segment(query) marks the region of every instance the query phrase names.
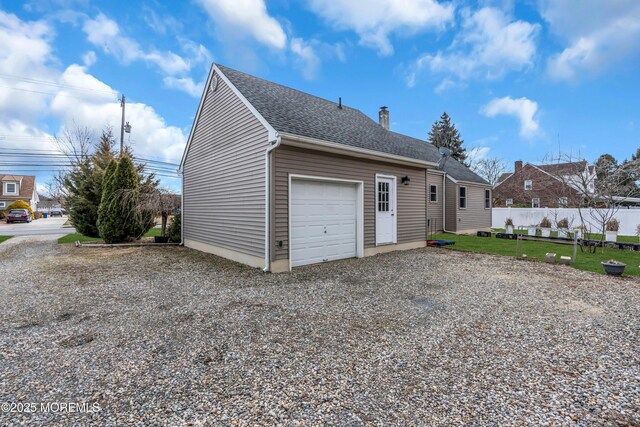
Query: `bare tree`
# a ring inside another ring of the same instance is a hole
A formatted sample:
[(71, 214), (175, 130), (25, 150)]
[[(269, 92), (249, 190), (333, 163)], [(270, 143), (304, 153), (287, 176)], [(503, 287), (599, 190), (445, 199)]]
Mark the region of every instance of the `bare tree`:
[(506, 172), (506, 166), (502, 158), (496, 157), (490, 157), (488, 158), (484, 158), (473, 162), (471, 169), (477, 174), (489, 182), (493, 187), (497, 184), (501, 175)]
[[(587, 167), (588, 164), (584, 158), (567, 154), (560, 154), (556, 156), (550, 156), (546, 158), (545, 164), (550, 165), (554, 164), (560, 167), (547, 169), (547, 172), (563, 184), (563, 194), (569, 204), (577, 208), (581, 228), (586, 231), (592, 230), (601, 236), (598, 246), (604, 246), (604, 238), (607, 225), (615, 216), (625, 202), (635, 195), (635, 189), (629, 185), (629, 176), (637, 172), (640, 167), (640, 160), (632, 160), (620, 165), (614, 169), (609, 168), (606, 164), (597, 164)], [(598, 169), (604, 167), (608, 168), (606, 172)]]

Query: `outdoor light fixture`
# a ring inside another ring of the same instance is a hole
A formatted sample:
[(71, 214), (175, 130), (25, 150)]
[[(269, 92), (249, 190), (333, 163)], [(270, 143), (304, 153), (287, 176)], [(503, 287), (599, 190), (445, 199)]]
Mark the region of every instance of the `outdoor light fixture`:
[(405, 176), (401, 178), (401, 182), (405, 185), (409, 185), (410, 179), (408, 176)]
[(131, 133), (131, 124), (130, 126), (129, 122), (126, 122), (125, 126), (124, 124), (124, 132), (127, 133)]

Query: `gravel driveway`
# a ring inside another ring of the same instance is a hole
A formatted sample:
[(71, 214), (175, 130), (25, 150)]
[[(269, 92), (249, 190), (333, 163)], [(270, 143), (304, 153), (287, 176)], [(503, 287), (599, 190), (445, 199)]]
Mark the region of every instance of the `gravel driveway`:
[[(183, 248), (86, 249), (36, 239), (10, 244), (11, 239), (0, 246), (0, 402), (36, 403), (35, 413), (0, 412), (0, 425), (37, 424), (166, 425), (463, 425), (640, 425), (640, 280), (629, 278), (615, 279), (567, 268), (429, 248), (300, 268), (291, 274), (269, 275), (216, 257)], [(78, 406), (65, 408), (60, 402), (74, 402)]]

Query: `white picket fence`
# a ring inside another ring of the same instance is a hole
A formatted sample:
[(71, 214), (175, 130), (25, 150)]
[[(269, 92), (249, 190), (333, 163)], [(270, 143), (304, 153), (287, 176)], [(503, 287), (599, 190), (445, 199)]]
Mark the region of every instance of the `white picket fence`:
[[(555, 229), (554, 219), (568, 218), (572, 227), (580, 226), (580, 215), (578, 209), (572, 208), (492, 208), (492, 228), (504, 228), (506, 218), (512, 218), (515, 227), (534, 225), (539, 224), (543, 217), (547, 216), (551, 221)], [(621, 208), (616, 212), (615, 217), (620, 223), (619, 235), (625, 235), (632, 236), (637, 234), (636, 228), (640, 223), (640, 209), (634, 208), (629, 209), (625, 208)], [(588, 228), (595, 232), (599, 229), (599, 225), (593, 220), (591, 215), (587, 210), (583, 209), (583, 217)]]

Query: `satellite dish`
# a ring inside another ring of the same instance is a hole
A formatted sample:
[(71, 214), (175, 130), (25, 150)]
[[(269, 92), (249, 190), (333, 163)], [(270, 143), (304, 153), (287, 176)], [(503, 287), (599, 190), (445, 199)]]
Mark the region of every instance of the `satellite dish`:
[(441, 156), (444, 157), (449, 157), (451, 153), (451, 152), (448, 148), (444, 147), (439, 147), (438, 150)]

